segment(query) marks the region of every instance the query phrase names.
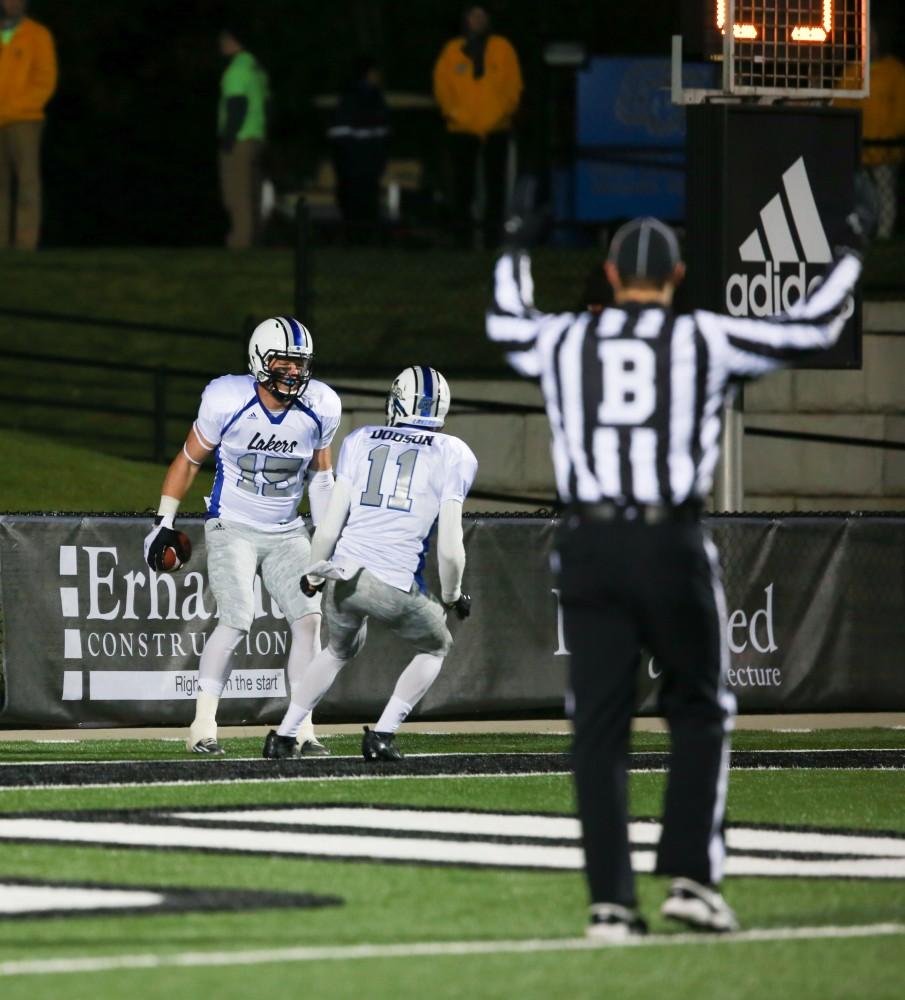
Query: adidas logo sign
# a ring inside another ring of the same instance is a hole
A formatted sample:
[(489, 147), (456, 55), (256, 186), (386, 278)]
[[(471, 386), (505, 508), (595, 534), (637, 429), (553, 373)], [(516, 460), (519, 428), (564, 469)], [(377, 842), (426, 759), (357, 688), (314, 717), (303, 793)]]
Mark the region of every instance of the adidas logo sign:
[(760, 211), (760, 224), (739, 246), (739, 259), (744, 264), (762, 264), (764, 268), (755, 273), (732, 273), (726, 285), (726, 308), (729, 315), (763, 317), (787, 310), (797, 300), (811, 291), (820, 280), (819, 273), (808, 277), (807, 265), (824, 265), (832, 261), (832, 254), (808, 177), (803, 156), (783, 173), (783, 192), (775, 195)]

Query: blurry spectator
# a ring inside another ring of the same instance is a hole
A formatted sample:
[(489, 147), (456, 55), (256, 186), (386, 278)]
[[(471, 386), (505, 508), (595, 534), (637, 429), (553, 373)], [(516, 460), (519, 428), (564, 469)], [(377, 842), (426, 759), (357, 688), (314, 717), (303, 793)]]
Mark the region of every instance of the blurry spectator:
[[(45, 106), (55, 90), (57, 79), (57, 65), (53, 38), (45, 27), (26, 16), (26, 0), (0, 0), (0, 248), (9, 247), (11, 238), (11, 225), (14, 216), (14, 244), (17, 249), (35, 250), (39, 241), (41, 218), (40, 148)], [(16, 182), (16, 198), (12, 197), (12, 177)]]
[(267, 73), (253, 55), (245, 49), (243, 36), (234, 27), (226, 27), (220, 33), (220, 51), (229, 61), (222, 77), (218, 117), (221, 192), (224, 206), (229, 216), (230, 228), (226, 240), (228, 249), (245, 249), (255, 244), (260, 234), (262, 183), (262, 160), (267, 130), (269, 83)]
[(518, 57), (511, 43), (500, 35), (492, 34), (489, 16), (483, 7), (473, 6), (464, 13), (464, 35), (450, 40), (444, 47), (434, 67), (434, 93), (446, 122), (453, 183), (452, 206), (456, 219), (465, 221), (465, 236), (468, 240), (475, 190), (476, 164), (481, 163), (484, 187), (484, 215), (483, 224), (485, 245), (492, 246), (499, 241), (505, 197), (505, 176), (512, 118), (518, 107), (523, 86)]
[(380, 73), (373, 59), (363, 55), (357, 61), (351, 78), (341, 95), (332, 126), (328, 129), (337, 183), (337, 198), (347, 234), (353, 237), (373, 235), (379, 219), (379, 185), (386, 165), (389, 132), (389, 114), (382, 90)]
[[(879, 202), (878, 238), (889, 238), (894, 232), (899, 198), (899, 176), (905, 155), (905, 64), (888, 51), (887, 25), (875, 21), (871, 29), (870, 96), (860, 100), (840, 99), (834, 102), (837, 106), (856, 108), (862, 111), (863, 145), (862, 162), (875, 183)], [(841, 86), (852, 88), (857, 85), (857, 68), (846, 72)], [(898, 140), (899, 144), (873, 145), (869, 140)]]

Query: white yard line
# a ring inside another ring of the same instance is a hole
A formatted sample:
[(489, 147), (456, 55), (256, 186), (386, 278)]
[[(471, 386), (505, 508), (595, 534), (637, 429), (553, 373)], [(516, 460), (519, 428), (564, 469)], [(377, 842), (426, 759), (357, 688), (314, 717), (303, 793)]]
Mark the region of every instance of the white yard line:
[(180, 952), (169, 954), (150, 953), (90, 958), (52, 958), (37, 960), (8, 961), (0, 963), (0, 976), (13, 976), (88, 973), (168, 967), (195, 967), (270, 964), (288, 962), (338, 961), (507, 954), (528, 954), (542, 952), (585, 951), (616, 947), (653, 947), (690, 945), (737, 944), (795, 940), (817, 940), (892, 936), (905, 934), (905, 924), (884, 923), (871, 925), (756, 929), (727, 935), (686, 934), (654, 935), (618, 943), (601, 943), (583, 938), (533, 939), (506, 941), (418, 942), (393, 945), (368, 944), (345, 946), (299, 947), (276, 949), (221, 952)]
[[(312, 774), (308, 775), (276, 775), (260, 778), (212, 779), (208, 780), (185, 780), (171, 779), (143, 782), (18, 785), (0, 786), (0, 795), (6, 792), (55, 791), (68, 790), (142, 788), (205, 786), (222, 786), (256, 784), (273, 785), (277, 782), (339, 782), (385, 780), (391, 781), (414, 780), (509, 779), (513, 778), (566, 776), (572, 773), (567, 770), (560, 771), (524, 772), (519, 773), (465, 774), (457, 773), (416, 775), (404, 774), (366, 774), (333, 776)], [(646, 768), (634, 773), (666, 773), (666, 768), (652, 769)]]

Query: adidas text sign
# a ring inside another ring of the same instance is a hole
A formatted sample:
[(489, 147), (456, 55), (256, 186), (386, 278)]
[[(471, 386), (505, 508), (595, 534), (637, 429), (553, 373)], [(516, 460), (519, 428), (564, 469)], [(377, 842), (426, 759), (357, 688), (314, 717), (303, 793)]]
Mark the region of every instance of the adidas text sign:
[(803, 157), (799, 157), (782, 175), (782, 192), (774, 195), (761, 210), (759, 224), (738, 246), (739, 263), (753, 266), (730, 275), (725, 288), (725, 305), (729, 315), (763, 317), (787, 310), (803, 296), (810, 294), (819, 282), (824, 266), (832, 260), (832, 253), (813, 193)]
[(750, 276), (745, 273), (733, 273), (726, 284), (726, 309), (731, 316), (746, 316), (763, 317), (787, 310), (803, 296), (809, 294), (820, 281), (820, 275), (813, 276), (808, 280), (805, 263), (800, 262), (795, 270), (783, 277), (783, 269), (768, 261), (762, 271)]

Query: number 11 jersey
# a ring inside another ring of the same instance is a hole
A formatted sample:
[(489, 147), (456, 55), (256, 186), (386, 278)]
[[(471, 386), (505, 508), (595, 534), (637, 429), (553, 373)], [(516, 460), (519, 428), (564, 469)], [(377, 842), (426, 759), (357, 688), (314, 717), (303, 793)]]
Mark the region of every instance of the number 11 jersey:
[(407, 427), (363, 426), (344, 439), (336, 469), (337, 480), (345, 480), (351, 490), (350, 514), (334, 551), (333, 562), (350, 570), (363, 566), (383, 582), (408, 593), (414, 579), (422, 590), (426, 589), (421, 576), (429, 536), (444, 500), (464, 501), (477, 472), (477, 460), (470, 448), (458, 438), (429, 428)]
[(302, 496), (306, 471), (314, 451), (329, 447), (340, 421), (341, 405), (338, 395), (324, 383), (311, 379), (303, 395), (288, 408), (276, 414), (265, 408), (259, 397), (255, 380), (251, 375), (227, 375), (212, 381), (204, 390), (195, 428), (204, 443), (215, 446), (216, 471), (211, 496), (206, 498), (209, 517), (220, 517), (273, 532), (288, 530), (300, 524), (298, 506)]

